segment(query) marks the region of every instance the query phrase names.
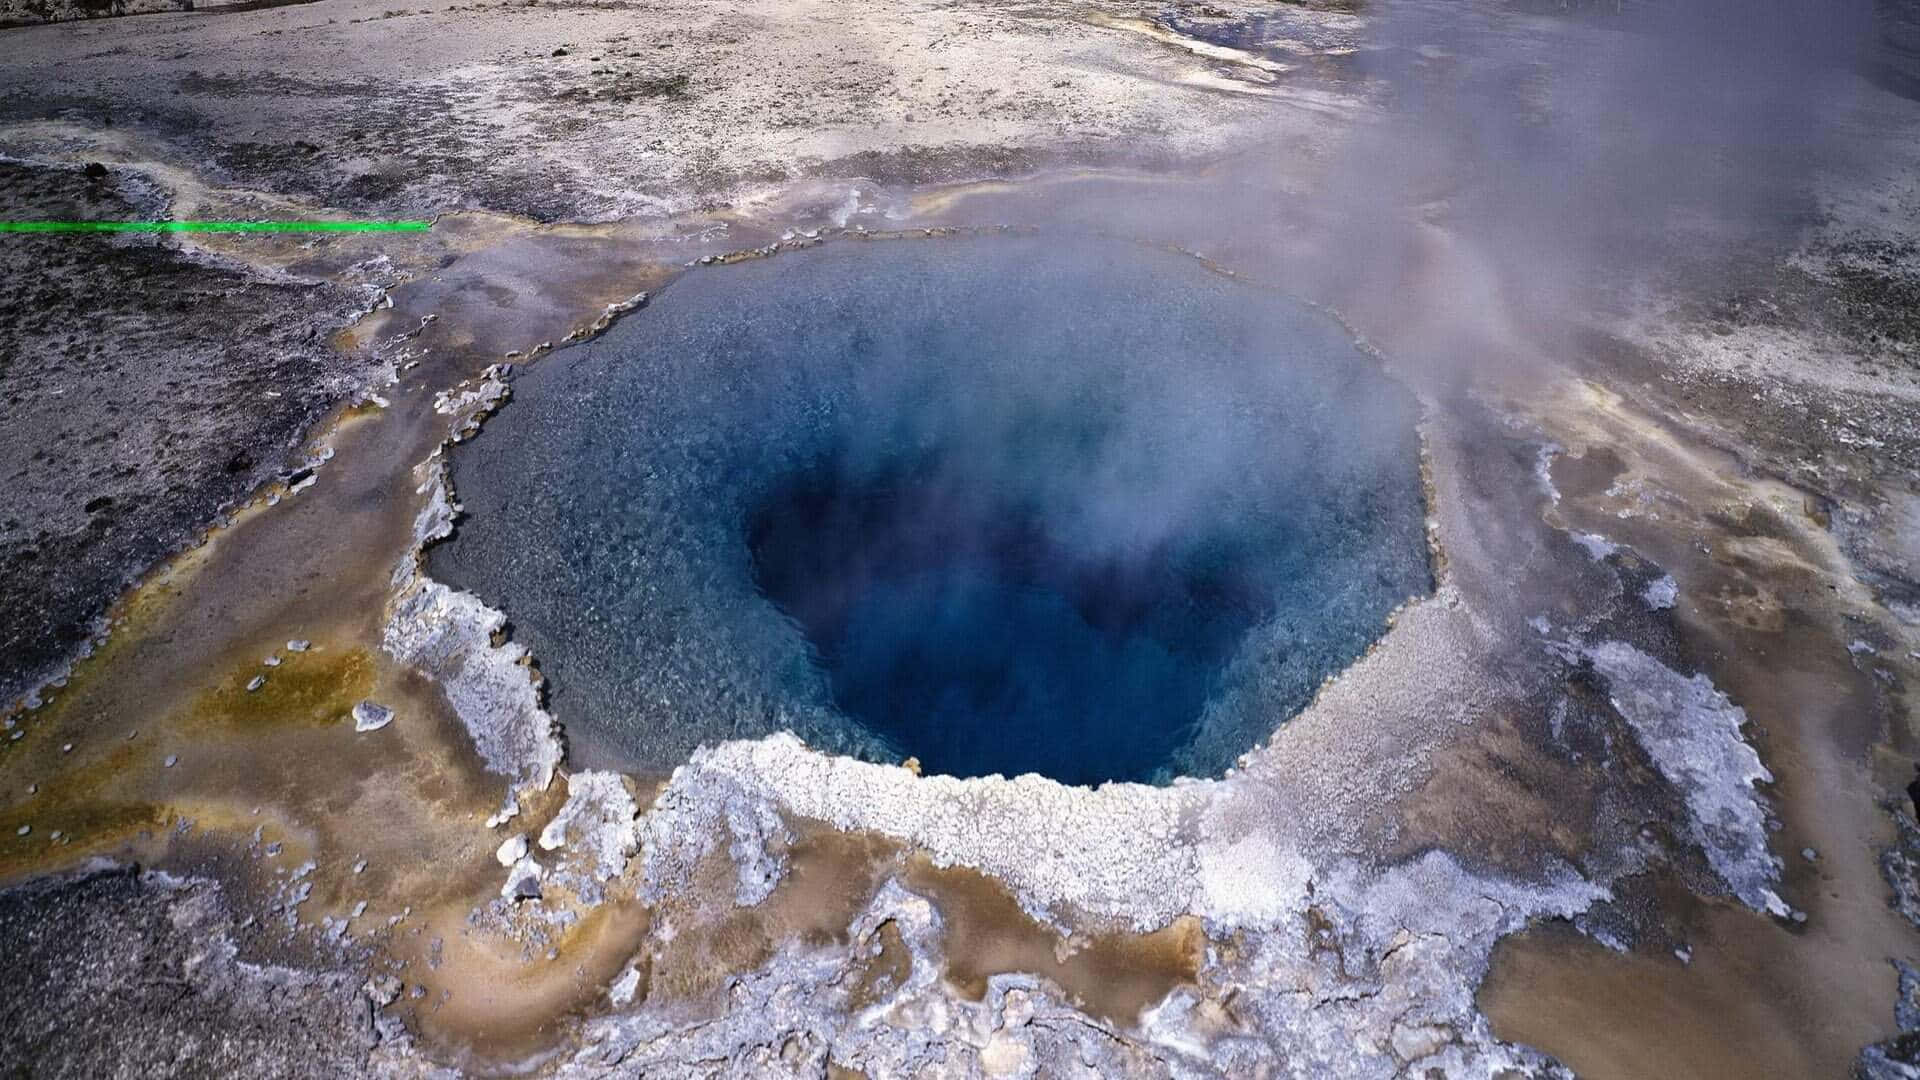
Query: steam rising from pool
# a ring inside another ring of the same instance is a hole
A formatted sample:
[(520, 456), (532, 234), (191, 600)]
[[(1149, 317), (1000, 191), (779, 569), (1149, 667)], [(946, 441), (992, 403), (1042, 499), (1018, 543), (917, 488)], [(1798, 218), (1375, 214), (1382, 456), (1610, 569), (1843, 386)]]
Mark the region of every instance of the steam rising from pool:
[(702, 743), (791, 729), (819, 748), (961, 775), (1037, 772), (1074, 784), (1216, 773), (1306, 703), (1320, 680), (1358, 656), (1399, 601), (1429, 589), (1412, 401), (1328, 319), (1174, 255), (1112, 241), (988, 237), (842, 244), (688, 275), (600, 340), (541, 361), (517, 380), (513, 402), (454, 458), (454, 484), (469, 513), (453, 540), (432, 552), (431, 572), (505, 610), (548, 674), (576, 763), (665, 772)]

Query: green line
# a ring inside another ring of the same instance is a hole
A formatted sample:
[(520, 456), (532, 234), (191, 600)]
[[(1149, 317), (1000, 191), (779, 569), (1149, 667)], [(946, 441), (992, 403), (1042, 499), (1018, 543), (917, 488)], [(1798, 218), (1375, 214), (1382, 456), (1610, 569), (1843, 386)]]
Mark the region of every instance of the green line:
[(0, 221), (0, 233), (109, 233), (132, 232), (287, 232), (302, 233), (325, 232), (416, 232), (431, 229), (430, 221), (280, 221), (256, 222), (232, 221)]

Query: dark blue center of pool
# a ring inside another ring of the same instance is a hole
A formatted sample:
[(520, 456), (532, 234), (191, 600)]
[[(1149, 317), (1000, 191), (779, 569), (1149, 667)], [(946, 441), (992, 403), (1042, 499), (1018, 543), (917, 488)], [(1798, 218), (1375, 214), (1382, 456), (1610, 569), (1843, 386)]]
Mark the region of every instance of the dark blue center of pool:
[(540, 659), (577, 763), (665, 771), (702, 743), (790, 729), (820, 748), (888, 761), (915, 755), (929, 771), (966, 775), (1039, 773), (1075, 784), (1217, 772), (1305, 703), (1320, 680), (1361, 653), (1397, 602), (1429, 588), (1412, 401), (1329, 321), (1283, 299), (1214, 275), (1187, 258), (1110, 241), (977, 238), (842, 244), (689, 275), (597, 342), (544, 359), (516, 382), (514, 399), (454, 461), (455, 487), (469, 513), (455, 539), (432, 552), (432, 572), (504, 609)]

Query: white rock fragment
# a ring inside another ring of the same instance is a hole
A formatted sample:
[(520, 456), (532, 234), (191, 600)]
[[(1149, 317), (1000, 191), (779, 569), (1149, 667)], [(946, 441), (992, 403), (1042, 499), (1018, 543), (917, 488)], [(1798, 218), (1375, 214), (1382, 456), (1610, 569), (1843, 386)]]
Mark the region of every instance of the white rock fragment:
[(292, 639), (285, 644), (288, 651), (296, 653), (302, 653), (308, 650), (311, 646), (311, 642), (304, 639)]
[(1781, 868), (1779, 859), (1768, 852), (1768, 815), (1753, 784), (1774, 779), (1741, 733), (1747, 716), (1703, 675), (1685, 677), (1624, 642), (1606, 642), (1586, 650), (1596, 669), (1607, 679), (1614, 707), (1624, 716), (1657, 768), (1681, 792), (1690, 813), (1689, 832), (1715, 870), (1741, 902), (1784, 918), (1791, 910), (1773, 889)]
[(17, 830), (17, 836), (26, 836), (30, 834), (32, 826), (23, 824)]
[(249, 692), (255, 692), (262, 688), (266, 682), (266, 676), (262, 675), (255, 675), (246, 685), (245, 689)]
[(277, 655), (269, 655), (262, 660), (263, 666), (272, 667), (278, 667), (282, 662), (281, 658)]
[(609, 999), (614, 1006), (623, 1006), (631, 1003), (637, 992), (641, 974), (634, 966), (630, 965), (609, 985)]
[(71, 753), (74, 747), (74, 743), (68, 742), (61, 745), (61, 752), (64, 754)]
[(172, 768), (177, 764), (178, 760), (177, 755), (168, 755), (163, 762), (165, 768)]
[(356, 875), (364, 872), (368, 865), (368, 861), (363, 858), (356, 861), (351, 871)]
[(568, 800), (538, 836), (541, 849), (552, 852), (570, 844), (589, 859), (594, 873), (603, 881), (617, 877), (640, 844), (637, 828), (638, 807), (618, 773), (589, 771), (568, 775)]
[[(458, 592), (421, 574), (417, 548), (402, 560), (393, 573), (398, 595), (383, 634), (383, 646), (391, 656), (436, 680), (490, 770), (510, 780), (506, 809), (516, 811), (520, 793), (546, 789), (563, 756), (556, 723), (541, 705), (538, 690), (524, 663), (529, 651), (517, 641), (494, 646), (493, 635), (505, 625), (505, 616), (468, 594)], [(430, 496), (414, 525), (418, 545), (450, 534), (458, 508), (447, 493), (444, 460), (435, 459), (425, 470), (423, 487)], [(513, 814), (495, 815), (502, 822)]]
[(1619, 546), (1601, 535), (1576, 531), (1568, 534), (1572, 539), (1584, 549), (1594, 561), (1602, 561), (1619, 551)]
[(1665, 610), (1674, 607), (1678, 594), (1677, 581), (1670, 575), (1665, 575), (1648, 584), (1641, 594), (1642, 599), (1651, 610)]
[(377, 1007), (384, 1007), (391, 1004), (398, 999), (404, 986), (398, 978), (390, 974), (380, 974), (369, 979), (363, 987), (363, 992)]
[(385, 727), (393, 721), (394, 713), (392, 709), (370, 701), (362, 701), (354, 706), (352, 712), (356, 732), (367, 732), (376, 731)]
[(368, 906), (368, 901), (362, 900), (357, 902), (351, 911), (350, 918), (359, 918), (364, 914)]
[(545, 873), (544, 868), (532, 857), (522, 857), (511, 867), (500, 894), (503, 898), (516, 902), (539, 898), (541, 894), (541, 883)]
[(529, 844), (525, 834), (516, 834), (500, 844), (496, 851), (496, 860), (504, 867), (511, 867), (522, 858), (526, 857), (529, 851)]

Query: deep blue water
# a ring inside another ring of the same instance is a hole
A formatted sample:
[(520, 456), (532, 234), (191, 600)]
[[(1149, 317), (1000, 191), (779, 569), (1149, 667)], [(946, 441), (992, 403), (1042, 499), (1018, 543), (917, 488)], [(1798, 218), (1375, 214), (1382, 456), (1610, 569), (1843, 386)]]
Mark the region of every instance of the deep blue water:
[(1034, 771), (1078, 783), (1216, 772), (1303, 705), (1322, 678), (1358, 656), (1400, 599), (1429, 589), (1411, 399), (1327, 319), (1174, 255), (1112, 241), (990, 237), (841, 243), (687, 275), (598, 341), (542, 359), (517, 379), (512, 402), (453, 457), (455, 489), (469, 512), (454, 539), (431, 552), (431, 571), (503, 608), (540, 660), (577, 762), (669, 770), (700, 743), (791, 728), (819, 747), (961, 775)]

